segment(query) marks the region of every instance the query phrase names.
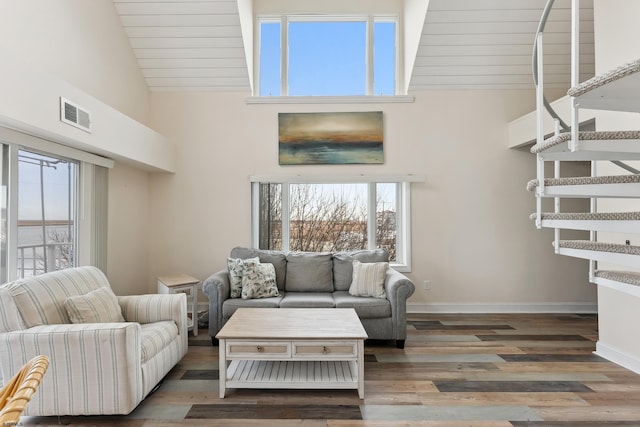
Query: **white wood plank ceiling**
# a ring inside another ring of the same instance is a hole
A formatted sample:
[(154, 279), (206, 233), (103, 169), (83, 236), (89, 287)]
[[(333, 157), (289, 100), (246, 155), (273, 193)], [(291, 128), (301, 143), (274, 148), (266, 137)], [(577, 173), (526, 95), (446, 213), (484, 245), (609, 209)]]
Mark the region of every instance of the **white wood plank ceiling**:
[[(533, 88), (532, 57), (534, 38), (546, 0), (430, 0), (409, 87), (409, 92), (430, 89), (503, 89)], [(571, 0), (556, 0), (545, 29), (544, 40), (545, 87), (568, 88), (570, 84)], [(593, 0), (581, 0), (581, 81), (594, 75), (593, 27)]]
[[(535, 31), (546, 0), (430, 0), (409, 85), (409, 92), (436, 89), (532, 89), (531, 58)], [(236, 0), (113, 0), (133, 50), (150, 90), (197, 90), (250, 92), (249, 75)], [(568, 88), (570, 79), (570, 0), (556, 0), (545, 33), (545, 86)], [(584, 79), (594, 73), (593, 39), (593, 0), (581, 0), (581, 73)]]
[(201, 90), (250, 92), (249, 76), (236, 0), (114, 0), (114, 3), (148, 86), (152, 91), (173, 90)]

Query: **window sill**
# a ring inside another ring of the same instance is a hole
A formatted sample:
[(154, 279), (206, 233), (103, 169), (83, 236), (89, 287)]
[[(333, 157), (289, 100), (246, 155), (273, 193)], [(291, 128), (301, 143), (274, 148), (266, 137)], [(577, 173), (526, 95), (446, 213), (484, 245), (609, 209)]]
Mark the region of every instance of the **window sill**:
[(394, 96), (267, 96), (254, 96), (246, 98), (246, 104), (358, 104), (381, 103), (412, 103), (416, 100), (414, 96), (406, 95), (396, 95)]

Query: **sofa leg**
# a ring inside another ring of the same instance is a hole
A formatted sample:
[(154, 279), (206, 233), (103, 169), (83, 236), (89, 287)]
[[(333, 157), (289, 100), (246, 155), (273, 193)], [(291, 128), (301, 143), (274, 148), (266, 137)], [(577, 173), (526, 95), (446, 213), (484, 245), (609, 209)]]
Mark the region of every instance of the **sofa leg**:
[(399, 349), (404, 349), (405, 345), (405, 340), (396, 340), (396, 348)]
[(212, 342), (212, 346), (218, 346), (219, 344), (219, 340), (214, 337), (211, 337)]

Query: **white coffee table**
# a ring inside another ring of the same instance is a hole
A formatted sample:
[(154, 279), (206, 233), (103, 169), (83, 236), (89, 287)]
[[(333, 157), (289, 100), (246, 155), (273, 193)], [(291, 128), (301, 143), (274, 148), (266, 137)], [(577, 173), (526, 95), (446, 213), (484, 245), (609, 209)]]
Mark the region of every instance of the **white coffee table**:
[(329, 308), (325, 309), (305, 308), (288, 309), (282, 308), (239, 308), (215, 337), (219, 340), (219, 375), (220, 397), (224, 399), (227, 388), (284, 388), (357, 389), (360, 398), (364, 398), (364, 341), (367, 335), (354, 309)]

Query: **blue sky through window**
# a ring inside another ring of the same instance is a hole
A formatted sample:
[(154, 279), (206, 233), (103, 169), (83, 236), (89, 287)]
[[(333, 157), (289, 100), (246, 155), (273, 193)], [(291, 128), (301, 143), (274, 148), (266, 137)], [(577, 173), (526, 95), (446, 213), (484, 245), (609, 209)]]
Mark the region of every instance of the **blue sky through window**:
[[(293, 21), (288, 23), (288, 96), (345, 96), (366, 94), (366, 21)], [(391, 21), (382, 21), (374, 23), (374, 58), (373, 62), (374, 80), (373, 95), (395, 95), (396, 45), (395, 41), (396, 23)], [(265, 21), (261, 23), (260, 60), (260, 96), (281, 96), (281, 75), (280, 22)]]
[(295, 96), (328, 95), (345, 96), (352, 95), (364, 95), (366, 90), (366, 69), (365, 65), (366, 43), (366, 22), (291, 22), (289, 26), (289, 95)]

